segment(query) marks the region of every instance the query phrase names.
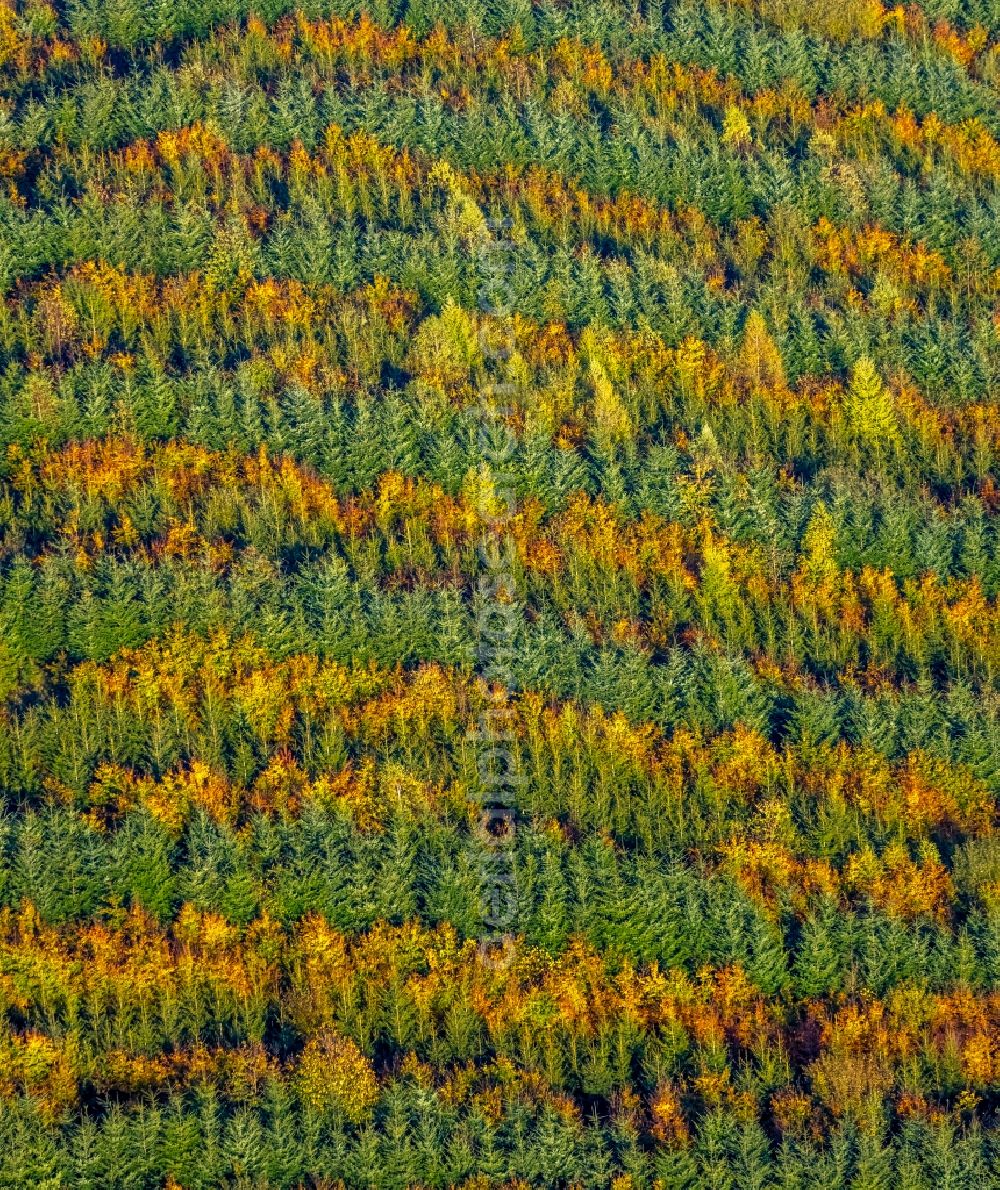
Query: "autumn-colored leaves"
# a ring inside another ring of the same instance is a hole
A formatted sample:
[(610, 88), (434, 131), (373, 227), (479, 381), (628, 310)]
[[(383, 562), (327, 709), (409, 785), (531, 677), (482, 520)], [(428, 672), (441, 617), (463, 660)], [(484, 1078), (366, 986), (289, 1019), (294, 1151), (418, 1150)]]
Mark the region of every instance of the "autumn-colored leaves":
[[(703, 1185), (989, 1186), (1000, 1037), (1000, 850), (997, 844), (997, 343), (998, 50), (983, 5), (953, 7), (773, 0), (657, 5), (408, 6), (405, 19), (237, 5), (0, 2), (0, 1084), (0, 1183), (114, 1184), (122, 1168), (142, 1185), (611, 1185), (617, 1190)], [(516, 797), (509, 851), (512, 943), (498, 964), (480, 954), (489, 861), (477, 832), (475, 729), (488, 705)], [(506, 491), (512, 635), (502, 687), (476, 671), (483, 527)], [(509, 474), (493, 467), (476, 410), (486, 391), (510, 433)], [(510, 293), (501, 318), (484, 298), (484, 257), (503, 240)]]
[[(28, 909), (0, 917), (0, 989), (23, 1018), (34, 1019), (45, 1007), (78, 1024), (59, 1041), (31, 1028), (5, 1037), (4, 1091), (30, 1094), (50, 1119), (64, 1118), (88, 1087), (127, 1097), (214, 1083), (236, 1102), (258, 1096), (268, 1083), (286, 1079), (312, 1111), (338, 1113), (355, 1124), (369, 1118), (382, 1090), (392, 1078), (415, 1077), (441, 1094), (469, 1101), (495, 1088), (504, 1096), (557, 1099), (565, 1083), (627, 1091), (628, 1065), (600, 1062), (608, 1047), (657, 1054), (662, 1073), (646, 1109), (638, 1099), (641, 1126), (662, 1142), (684, 1141), (691, 1108), (746, 1102), (741, 1063), (782, 1053), (806, 1057), (806, 1077), (820, 1109), (833, 1117), (861, 1109), (871, 1094), (902, 1094), (916, 1063), (948, 1063), (973, 1097), (993, 1084), (1000, 1004), (964, 990), (935, 995), (911, 986), (837, 1006), (810, 1000), (799, 1011), (761, 995), (739, 967), (700, 970), (695, 977), (657, 969), (609, 968), (591, 947), (577, 942), (556, 959), (519, 946), (510, 965), (500, 972), (483, 966), (472, 943), (461, 944), (450, 929), (383, 928), (352, 940), (311, 916), (290, 931), (263, 920), (241, 935), (216, 917), (185, 908), (166, 932), (136, 911), (113, 930), (99, 925), (56, 935)], [(433, 1074), (418, 1056), (457, 1041), (459, 1027), (478, 1032), (492, 1059), (465, 1078)], [(281, 1059), (265, 1052), (258, 1036), (264, 1017), (280, 1010), (306, 1040)], [(779, 1069), (770, 1106), (784, 1132), (796, 1128), (786, 1056)], [(392, 1070), (376, 1071), (364, 1051), (379, 1043), (395, 1045), (402, 1056)], [(210, 1020), (227, 1021), (235, 1043), (221, 1049), (208, 1040)], [(176, 1044), (163, 1056), (140, 1052), (168, 1031)], [(928, 1112), (930, 1104), (911, 1094), (908, 1110)]]
[[(230, 829), (243, 829), (258, 815), (294, 821), (308, 812), (337, 814), (363, 832), (382, 832), (394, 822), (469, 815), (464, 796), (474, 777), (474, 758), (462, 743), (486, 694), (479, 684), (434, 665), (404, 672), (348, 668), (302, 655), (276, 663), (250, 641), (202, 640), (180, 634), (167, 642), (124, 653), (105, 665), (81, 664), (64, 677), (70, 703), (49, 725), (56, 733), (81, 720), (102, 725), (78, 760), (93, 774), (77, 787), (49, 778), (43, 784), (46, 800), (74, 805), (96, 831), (115, 831), (131, 811), (145, 809), (176, 839), (202, 814)], [(522, 786), (523, 811), (575, 834), (606, 830), (622, 840), (649, 831), (651, 822), (736, 879), (761, 906), (791, 905), (804, 914), (817, 895), (877, 906), (902, 919), (949, 918), (956, 890), (938, 852), (945, 840), (989, 838), (996, 816), (987, 787), (968, 770), (916, 750), (895, 766), (870, 749), (805, 740), (780, 751), (743, 725), (708, 740), (682, 729), (666, 740), (652, 725), (630, 723), (622, 714), (549, 703), (530, 692), (510, 702), (511, 763)], [(223, 765), (217, 741), (236, 732), (245, 750), (261, 758), (245, 781)], [(824, 856), (822, 839), (837, 833), (852, 841), (840, 860)], [(119, 741), (113, 722), (135, 722), (128, 739)]]
[[(525, 501), (511, 522), (517, 566), (525, 579), (571, 623), (589, 607), (588, 631), (599, 641), (609, 635), (650, 650), (682, 641), (691, 629), (765, 655), (789, 671), (789, 681), (833, 663), (854, 673), (902, 664), (919, 672), (940, 659), (982, 676), (997, 672), (996, 607), (978, 578), (942, 580), (932, 573), (901, 580), (883, 568), (852, 570), (836, 564), (837, 527), (822, 504), (807, 524), (797, 562), (791, 573), (774, 573), (772, 556), (759, 544), (734, 541), (719, 531), (697, 481), (681, 489), (684, 520), (678, 524), (648, 512), (629, 518), (609, 503), (577, 492), (560, 511), (549, 511), (535, 497)], [(374, 491), (338, 498), (328, 483), (288, 459), (215, 453), (186, 443), (152, 448), (126, 438), (27, 454), (13, 447), (7, 461), (7, 483), (21, 515), (50, 550), (69, 546), (84, 572), (103, 556), (140, 558), (150, 565), (169, 559), (196, 561), (224, 574), (246, 546), (275, 559), (296, 546), (327, 550), (350, 561), (373, 549), (379, 574), (395, 583), (428, 582), (466, 587), (478, 571), (474, 548), (481, 507), (480, 478), (470, 471), (458, 496), (392, 471), (381, 476)], [(897, 405), (869, 362), (861, 361), (846, 393), (839, 393), (833, 421), (879, 453), (899, 445), (902, 421)], [(713, 383), (704, 363), (682, 347), (659, 358), (656, 374), (683, 389)], [(602, 350), (620, 390), (650, 383), (648, 355), (633, 362), (608, 341), (587, 351)], [(777, 646), (782, 638), (798, 640), (795, 660)], [(770, 365), (748, 362), (749, 378)]]

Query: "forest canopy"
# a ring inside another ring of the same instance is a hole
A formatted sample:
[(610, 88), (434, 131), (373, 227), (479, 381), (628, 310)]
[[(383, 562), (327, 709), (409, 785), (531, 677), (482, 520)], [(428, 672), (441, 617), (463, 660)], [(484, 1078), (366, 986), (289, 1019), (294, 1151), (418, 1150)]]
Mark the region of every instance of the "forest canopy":
[(1000, 11), (998, 0), (489, 0), (0, 0), (0, 1186), (49, 1188), (562, 1187), (625, 1190), (979, 1190), (1000, 1186)]

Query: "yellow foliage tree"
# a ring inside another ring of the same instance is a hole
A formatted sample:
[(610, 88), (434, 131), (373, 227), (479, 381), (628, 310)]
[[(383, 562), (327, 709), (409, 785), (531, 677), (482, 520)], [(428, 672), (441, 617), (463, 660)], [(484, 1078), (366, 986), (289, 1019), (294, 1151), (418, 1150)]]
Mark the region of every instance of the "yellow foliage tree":
[(786, 377), (780, 352), (769, 332), (763, 316), (755, 309), (748, 316), (745, 328), (741, 357), (742, 370), (754, 391), (781, 389), (786, 388)]
[(340, 1114), (350, 1122), (357, 1124), (369, 1117), (378, 1098), (378, 1084), (372, 1065), (353, 1040), (330, 1032), (323, 1032), (307, 1042), (298, 1065), (298, 1077), (300, 1092), (304, 1100), (319, 1111), (332, 1111)]
[(821, 501), (812, 513), (803, 538), (803, 553), (801, 568), (804, 574), (818, 586), (834, 581), (839, 573), (834, 554), (836, 535), (836, 526), (825, 503)]
[(470, 372), (480, 360), (481, 354), (478, 342), (475, 320), (449, 296), (440, 314), (428, 317), (420, 326), (413, 342), (407, 365), (426, 383), (439, 391), (453, 388), (468, 380)]
[(853, 368), (846, 397), (846, 412), (851, 429), (862, 440), (867, 442), (878, 450), (887, 442), (897, 442), (899, 437), (898, 421), (892, 394), (884, 385), (872, 360), (867, 356), (861, 356)]
[(751, 129), (748, 119), (741, 109), (735, 105), (729, 105), (725, 112), (721, 139), (723, 144), (739, 148), (749, 146), (751, 142)]
[(609, 445), (629, 439), (633, 433), (632, 418), (616, 392), (604, 366), (600, 361), (592, 356), (589, 363), (590, 380), (594, 396), (593, 412), (595, 428), (595, 436), (601, 445)]

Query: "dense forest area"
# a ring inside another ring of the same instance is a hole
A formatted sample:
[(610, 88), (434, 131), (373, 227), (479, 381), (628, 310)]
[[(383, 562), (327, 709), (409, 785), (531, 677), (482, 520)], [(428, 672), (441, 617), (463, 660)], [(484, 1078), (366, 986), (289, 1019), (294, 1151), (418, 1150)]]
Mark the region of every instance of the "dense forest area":
[(1000, 1174), (1000, 0), (362, 0), (0, 0), (0, 1186), (49, 1188), (574, 1187), (589, 1190), (989, 1190)]

